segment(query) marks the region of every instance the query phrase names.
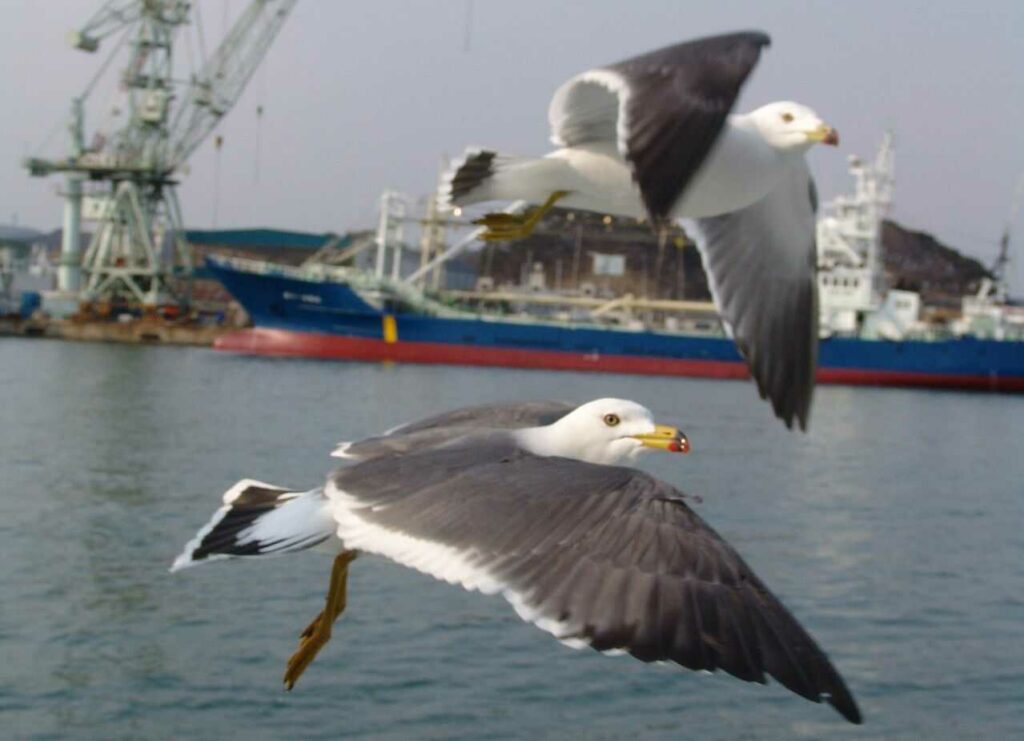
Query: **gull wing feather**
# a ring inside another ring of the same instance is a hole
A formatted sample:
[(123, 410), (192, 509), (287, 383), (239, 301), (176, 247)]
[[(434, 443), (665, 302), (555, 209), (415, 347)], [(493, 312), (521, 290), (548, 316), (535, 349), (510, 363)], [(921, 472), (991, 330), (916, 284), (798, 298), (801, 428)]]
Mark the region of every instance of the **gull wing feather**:
[(749, 367), (763, 398), (769, 399), (777, 416), (791, 428), (795, 420), (803, 430), (807, 428), (817, 366), (818, 326), (815, 220), (816, 198), (814, 184), (806, 163), (801, 157), (765, 198), (739, 211), (708, 218), (683, 220), (684, 227), (696, 240), (707, 274), (711, 293), (722, 318)]
[(386, 434), (391, 435), (399, 433), (404, 434), (425, 430), (449, 427), (507, 429), (537, 426), (551, 424), (574, 409), (575, 405), (560, 401), (529, 401), (486, 404), (471, 406), (449, 411), (392, 428)]
[(851, 722), (860, 722), (860, 713), (845, 683), (818, 645), (729, 545), (684, 503), (682, 492), (640, 471), (557, 458), (543, 458), (491, 441), (371, 460), (334, 473), (326, 489), (345, 546), (375, 553), (448, 582), (507, 598), (521, 616), (567, 643), (607, 651), (625, 651), (643, 661), (672, 661), (696, 670), (722, 670), (747, 681), (764, 683), (768, 674), (797, 694), (816, 702), (826, 701)]
[(466, 407), (446, 412), (397, 426), (380, 435), (359, 441), (339, 443), (332, 455), (343, 459), (363, 460), (393, 452), (397, 453), (433, 447), (484, 429), (514, 429), (546, 425), (553, 423), (574, 409), (574, 405), (559, 401), (530, 401), (488, 404)]
[(762, 48), (770, 44), (769, 36), (759, 32), (743, 32), (705, 38), (670, 46), (604, 68), (587, 71), (569, 80), (556, 91), (549, 108), (552, 141), (569, 148), (596, 141), (614, 141), (624, 159), (629, 163), (645, 207), (653, 222), (664, 221), (710, 152), (743, 85), (758, 60)]

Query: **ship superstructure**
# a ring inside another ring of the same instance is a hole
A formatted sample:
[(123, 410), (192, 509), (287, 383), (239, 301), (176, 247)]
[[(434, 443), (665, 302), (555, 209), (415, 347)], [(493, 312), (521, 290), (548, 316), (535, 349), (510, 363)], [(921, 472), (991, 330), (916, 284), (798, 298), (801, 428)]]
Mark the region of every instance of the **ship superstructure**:
[(883, 267), (882, 223), (892, 207), (895, 183), (895, 152), (892, 134), (887, 131), (873, 161), (865, 161), (852, 154), (849, 159), (849, 170), (854, 182), (853, 194), (839, 196), (822, 206), (817, 226), (819, 302), (822, 335), (856, 336), (864, 338), (901, 339), (919, 332), (920, 297), (916, 292), (892, 289), (886, 283)]

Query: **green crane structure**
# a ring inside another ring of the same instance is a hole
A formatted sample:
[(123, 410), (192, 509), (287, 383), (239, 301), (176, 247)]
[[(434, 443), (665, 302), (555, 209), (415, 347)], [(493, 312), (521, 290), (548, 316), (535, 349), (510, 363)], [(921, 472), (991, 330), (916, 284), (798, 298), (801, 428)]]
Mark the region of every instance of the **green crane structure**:
[[(176, 193), (177, 172), (236, 102), (298, 0), (251, 0), (210, 56), (205, 54), (200, 11), (184, 0), (110, 0), (80, 29), (69, 35), (72, 46), (85, 52), (97, 52), (103, 40), (120, 33), (113, 49), (83, 93), (72, 100), (69, 153), (64, 159), (29, 158), (24, 162), (31, 175), (65, 174), (65, 212), (61, 261), (58, 277), (58, 290), (87, 300), (114, 299), (147, 306), (187, 302), (192, 271), (190, 252), (185, 242), (181, 211)], [(95, 132), (90, 146), (85, 145), (85, 104), (123, 45), (128, 44), (128, 60), (118, 80), (126, 98), (127, 123), (113, 133)], [(199, 64), (186, 79), (175, 75), (175, 42), (188, 27), (194, 27), (198, 38)], [(81, 252), (81, 220), (95, 222), (89, 245)]]

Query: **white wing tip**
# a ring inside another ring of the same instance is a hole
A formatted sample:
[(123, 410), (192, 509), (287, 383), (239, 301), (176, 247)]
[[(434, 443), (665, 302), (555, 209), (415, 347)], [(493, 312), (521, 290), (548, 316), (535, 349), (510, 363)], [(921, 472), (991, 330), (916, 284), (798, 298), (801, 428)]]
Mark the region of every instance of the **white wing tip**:
[(192, 560), (191, 555), (194, 548), (186, 547), (185, 551), (176, 557), (169, 569), (169, 573), (174, 573), (193, 566), (199, 562)]
[(254, 487), (277, 491), (289, 491), (289, 489), (257, 480), (253, 479), (243, 479), (237, 482), (224, 493), (221, 501), (225, 504), (230, 504), (249, 488)]
[(353, 442), (345, 441), (347, 442), (340, 442), (334, 450), (329, 454), (332, 457), (349, 460), (355, 459), (355, 456), (351, 455), (346, 452), (353, 446)]

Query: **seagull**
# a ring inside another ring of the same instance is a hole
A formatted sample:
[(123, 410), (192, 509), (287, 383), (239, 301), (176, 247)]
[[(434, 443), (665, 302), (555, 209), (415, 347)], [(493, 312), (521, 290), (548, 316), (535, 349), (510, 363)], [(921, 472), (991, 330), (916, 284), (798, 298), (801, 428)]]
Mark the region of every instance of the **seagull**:
[(690, 508), (682, 491), (639, 470), (621, 465), (650, 450), (686, 454), (690, 442), (676, 427), (656, 424), (650, 411), (636, 402), (606, 397), (572, 408), (558, 402), (483, 406), (456, 411), (393, 430), (366, 442), (339, 446), (349, 463), (329, 475), (323, 485), (305, 492), (244, 478), (224, 493), (222, 505), (172, 564), (172, 571), (227, 558), (255, 559), (306, 550), (325, 551), (335, 556), (324, 608), (302, 632), (283, 679), (289, 691), (331, 637), (332, 626), (346, 608), (348, 568), (359, 555), (377, 555), (465, 589), (505, 597), (520, 617), (572, 647), (629, 654), (644, 662), (673, 662), (694, 670), (721, 670), (747, 681), (765, 683), (770, 675), (788, 689), (814, 702), (828, 701), (848, 722), (861, 723), (861, 713), (842, 678), (818, 645), (729, 545)]
[(807, 429), (816, 369), (818, 324), (815, 233), (817, 197), (805, 154), (813, 144), (839, 145), (838, 133), (809, 108), (794, 102), (774, 102), (744, 114), (730, 114), (742, 86), (771, 39), (762, 32), (740, 32), (681, 43), (577, 75), (557, 89), (549, 106), (550, 138), (559, 148), (540, 158), (515, 157), (484, 148), (469, 148), (442, 177), (441, 196), (450, 208), (491, 201), (518, 201), (541, 206), (529, 213), (490, 213), (479, 220), (484, 240), (511, 240), (527, 236), (553, 205), (646, 219), (664, 236), (664, 225), (678, 219), (697, 245), (707, 273), (710, 291), (728, 334), (733, 337), (760, 391), (786, 426)]

